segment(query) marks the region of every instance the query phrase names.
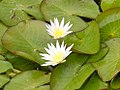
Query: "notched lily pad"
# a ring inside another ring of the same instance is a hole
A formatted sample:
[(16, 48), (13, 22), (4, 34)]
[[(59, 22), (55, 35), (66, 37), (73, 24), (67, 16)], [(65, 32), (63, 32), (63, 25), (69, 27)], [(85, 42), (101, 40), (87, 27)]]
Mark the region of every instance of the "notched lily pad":
[(103, 81), (108, 81), (112, 79), (120, 70), (120, 38), (115, 38), (113, 39), (112, 39), (108, 41), (106, 41), (107, 47), (108, 45), (109, 50), (108, 54), (101, 60), (95, 63), (93, 63), (93, 65), (96, 69), (97, 70), (100, 77), (101, 77)]
[(99, 29), (97, 23), (94, 21), (93, 21), (89, 23), (89, 25), (84, 31), (71, 34), (66, 37), (65, 40), (67, 44), (74, 44), (73, 48), (76, 52), (90, 54), (94, 54), (98, 52), (100, 47), (100, 40)]
[(2, 39), (3, 44), (6, 49), (8, 49), (8, 50), (16, 55), (18, 55), (34, 61), (40, 64), (43, 62), (45, 61), (43, 60), (41, 60), (41, 58), (38, 52), (34, 51), (37, 50), (41, 51), (39, 52), (44, 52), (44, 47), (48, 46), (47, 45), (47, 43), (52, 42), (52, 39), (51, 39), (46, 31), (45, 22), (34, 20), (31, 21), (23, 22), (20, 23), (16, 26), (9, 28), (4, 35)]
[(114, 8), (116, 9), (112, 9), (105, 11), (98, 16), (97, 18), (97, 22), (99, 25), (100, 29), (101, 41), (102, 43), (110, 39), (115, 38), (120, 38), (120, 8)]
[(95, 54), (91, 55), (87, 61), (87, 63), (92, 62), (96, 62), (100, 60), (105, 57), (105, 56), (108, 52), (109, 51), (108, 47), (103, 47), (105, 46), (102, 47), (101, 45), (101, 49)]

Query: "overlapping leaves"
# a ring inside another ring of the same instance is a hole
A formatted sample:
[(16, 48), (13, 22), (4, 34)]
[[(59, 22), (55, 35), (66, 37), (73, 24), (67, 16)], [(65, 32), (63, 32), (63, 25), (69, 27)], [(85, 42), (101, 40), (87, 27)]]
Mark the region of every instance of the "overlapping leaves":
[[(0, 38), (2, 42), (0, 40), (0, 88), (4, 88), (4, 90), (47, 90), (76, 90), (74, 89), (81, 90), (93, 90), (108, 89), (108, 87), (115, 89), (120, 89), (120, 82), (119, 78), (120, 66), (120, 7), (119, 0), (101, 0), (101, 7), (103, 12), (100, 12), (98, 5), (96, 4), (94, 0), (0, 0)], [(39, 52), (44, 52), (44, 47), (50, 42), (54, 42), (54, 40), (47, 34), (45, 26), (47, 20), (48, 24), (50, 19), (53, 20), (54, 17), (58, 17), (59, 21), (64, 17), (66, 22), (70, 21), (74, 26), (70, 29), (74, 32), (62, 39), (69, 45), (74, 43), (73, 50), (72, 48), (73, 53), (65, 60), (68, 60), (64, 63), (55, 67), (49, 67), (50, 70), (40, 66), (44, 61), (40, 58)], [(20, 71), (20, 74), (14, 71), (14, 69)], [(51, 74), (47, 74), (52, 70), (53, 70)], [(9, 57), (8, 53), (12, 54)], [(86, 22), (86, 20), (89, 21), (91, 22)], [(16, 74), (12, 76), (11, 74)], [(6, 27), (11, 26), (13, 27)], [(107, 83), (110, 82), (110, 84)]]
[(67, 21), (72, 21), (70, 22), (74, 24), (73, 25), (72, 30), (75, 31), (79, 31), (85, 28), (86, 26), (87, 28), (87, 23), (82, 20), (82, 19), (77, 16), (80, 16), (90, 18), (97, 18), (95, 17), (99, 14), (99, 10), (98, 7), (94, 1), (92, 0), (44, 0), (41, 6), (41, 10), (46, 20), (49, 21), (49, 20), (55, 18), (53, 17), (62, 18), (64, 17), (66, 20)]
[(33, 16), (38, 19), (42, 19), (42, 15), (40, 11), (39, 10), (39, 6), (42, 1), (43, 0), (35, 0), (37, 1), (31, 0), (4, 0), (0, 2), (0, 20), (4, 23), (9, 26), (11, 26), (15, 25), (24, 20), (27, 20), (31, 18), (27, 15), (29, 14)]

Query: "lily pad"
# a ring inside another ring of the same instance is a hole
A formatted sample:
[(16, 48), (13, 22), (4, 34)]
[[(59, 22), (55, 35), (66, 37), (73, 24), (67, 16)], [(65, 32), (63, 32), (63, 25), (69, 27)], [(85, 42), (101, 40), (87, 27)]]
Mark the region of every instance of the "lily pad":
[(8, 76), (4, 75), (0, 75), (0, 87), (1, 89), (3, 85), (4, 86), (10, 79)]
[(45, 74), (45, 72), (38, 71), (34, 70), (31, 71), (27, 71), (22, 73), (11, 79), (11, 81), (5, 86), (4, 90), (49, 90), (49, 89), (48, 85), (43, 85), (46, 84), (49, 82), (50, 74)]
[(34, 62), (19, 56), (14, 57), (13, 59), (9, 59), (9, 62), (13, 64), (11, 65), (15, 66), (13, 67), (20, 70), (21, 71), (33, 70), (41, 67), (40, 66), (40, 65)]
[(51, 18), (53, 21), (54, 16), (55, 17), (59, 18), (60, 21), (63, 16), (66, 20), (66, 22), (70, 21), (73, 25), (74, 26), (70, 29), (74, 31), (79, 31), (85, 28), (86, 26), (87, 28), (87, 25), (79, 16), (90, 18), (96, 18), (96, 17), (99, 13), (99, 9), (96, 3), (92, 0), (44, 0), (42, 4), (41, 5), (41, 10), (46, 20), (49, 21)]
[(78, 90), (106, 90), (108, 86), (107, 83), (103, 82), (96, 73), (94, 73), (89, 80), (85, 81), (87, 82)]
[(101, 0), (101, 7), (103, 11), (113, 8), (118, 7), (120, 7), (120, 0)]
[(3, 73), (10, 69), (13, 69), (12, 64), (10, 62), (6, 61), (4, 61), (0, 60), (0, 73)]
[(112, 79), (120, 70), (120, 38), (115, 38), (113, 39), (112, 39), (108, 41), (106, 41), (107, 47), (108, 45), (109, 50), (108, 54), (102, 59), (99, 61), (95, 63), (93, 63), (93, 65), (96, 69), (99, 75), (102, 79), (104, 81), (108, 81)]
[(101, 47), (101, 48), (98, 53), (97, 53), (93, 55), (91, 55), (87, 61), (87, 63), (90, 62), (88, 63), (92, 62), (96, 62), (100, 60), (105, 57), (105, 56), (108, 52), (109, 51), (108, 47)]
[(56, 67), (53, 71), (51, 76), (50, 89), (53, 90), (74, 90), (80, 88), (87, 78), (94, 72), (94, 67), (93, 69), (92, 65), (89, 64), (82, 66), (84, 62), (85, 62), (88, 57), (87, 55), (83, 55), (77, 54), (73, 53), (75, 54), (72, 54), (68, 57), (66, 62)]
[(39, 52), (44, 52), (44, 47), (46, 47), (48, 42), (52, 42), (52, 40), (46, 31), (45, 22), (35, 20), (31, 20), (33, 21), (23, 22), (20, 23), (16, 26), (12, 27), (7, 30), (2, 39), (2, 41), (5, 47), (6, 48), (11, 52), (15, 54), (16, 55), (18, 55), (34, 61), (40, 64), (43, 62), (45, 61), (40, 59), (42, 58), (41, 57), (38, 52), (34, 51), (37, 50), (41, 51)]
[(5, 60), (5, 57), (1, 55), (0, 56), (0, 60)]
[(110, 39), (115, 38), (119, 38), (120, 36), (120, 8), (116, 8), (114, 9), (108, 10), (100, 14), (97, 18), (97, 23), (98, 23), (100, 28), (101, 42), (104, 42)]
[(39, 6), (42, 1), (43, 0), (35, 0), (37, 1), (31, 0), (4, 0), (0, 2), (0, 12), (1, 10), (0, 15), (0, 20), (6, 24), (6, 25), (11, 26), (15, 25), (24, 20), (27, 20), (31, 18), (26, 14), (29, 14), (36, 17), (38, 19), (42, 19), (42, 15), (39, 9), (38, 4)]
[(120, 77), (118, 73), (118, 76), (117, 76), (111, 80), (110, 85), (111, 88), (116, 89), (118, 89), (116, 90), (120, 89)]
[(90, 54), (94, 54), (98, 52), (100, 47), (100, 38), (99, 29), (97, 23), (94, 21), (93, 21), (89, 23), (89, 27), (87, 27), (84, 31), (75, 33), (68, 35), (65, 39), (66, 43), (70, 45), (70, 44), (74, 44), (73, 48), (76, 52)]
[(7, 29), (7, 26), (3, 25), (0, 21), (0, 54), (2, 54), (6, 52), (7, 51), (3, 46), (1, 40), (3, 35)]

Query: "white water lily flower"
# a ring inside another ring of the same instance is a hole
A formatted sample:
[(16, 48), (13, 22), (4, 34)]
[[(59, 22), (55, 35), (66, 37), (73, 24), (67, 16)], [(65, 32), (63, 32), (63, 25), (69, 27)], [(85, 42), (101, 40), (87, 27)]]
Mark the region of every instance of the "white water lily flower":
[(48, 50), (46, 47), (45, 49), (48, 54), (46, 54), (40, 53), (40, 54), (42, 57), (42, 59), (47, 60), (49, 61), (44, 63), (46, 64), (42, 64), (41, 66), (47, 66), (51, 65), (54, 66), (60, 63), (62, 63), (66, 61), (65, 58), (73, 51), (70, 51), (73, 46), (73, 44), (67, 48), (66, 49), (66, 45), (64, 45), (64, 40), (61, 45), (60, 47), (58, 40), (57, 42), (56, 40), (56, 47), (51, 43), (52, 44), (48, 44)]
[(57, 18), (54, 18), (54, 22), (53, 23), (50, 19), (50, 25), (48, 24), (46, 24), (48, 34), (52, 36), (53, 36), (54, 39), (57, 39), (62, 38), (69, 34), (73, 32), (74, 31), (70, 31), (68, 30), (72, 27), (72, 23), (71, 25), (69, 21), (65, 26), (64, 23), (64, 17), (62, 20), (60, 24), (59, 23)]

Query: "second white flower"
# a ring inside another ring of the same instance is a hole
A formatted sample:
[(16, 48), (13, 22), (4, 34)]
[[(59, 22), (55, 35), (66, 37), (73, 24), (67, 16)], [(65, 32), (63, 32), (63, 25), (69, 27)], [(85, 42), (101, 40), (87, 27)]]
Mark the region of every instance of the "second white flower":
[(60, 63), (62, 63), (66, 61), (65, 58), (73, 51), (70, 51), (73, 45), (73, 44), (67, 48), (66, 49), (66, 45), (64, 45), (64, 40), (61, 45), (60, 45), (58, 41), (56, 41), (56, 48), (51, 42), (51, 46), (49, 43), (48, 46), (48, 50), (46, 47), (45, 49), (48, 54), (42, 54), (44, 53), (39, 54), (42, 56), (42, 59), (47, 60), (49, 61), (44, 63), (46, 64), (42, 64), (41, 66), (47, 66), (51, 65), (54, 66)]
[(54, 22), (53, 23), (50, 19), (50, 25), (48, 24), (46, 24), (48, 34), (50, 35), (55, 39), (63, 38), (64, 37), (69, 34), (73, 32), (73, 31), (68, 30), (72, 27), (72, 23), (71, 25), (69, 21), (68, 23), (64, 25), (64, 17), (61, 22), (60, 24), (57, 18), (54, 18)]

